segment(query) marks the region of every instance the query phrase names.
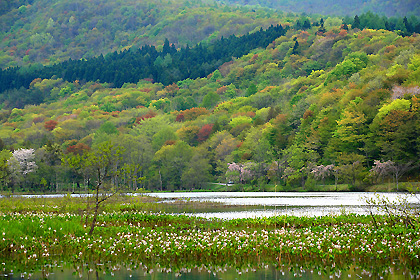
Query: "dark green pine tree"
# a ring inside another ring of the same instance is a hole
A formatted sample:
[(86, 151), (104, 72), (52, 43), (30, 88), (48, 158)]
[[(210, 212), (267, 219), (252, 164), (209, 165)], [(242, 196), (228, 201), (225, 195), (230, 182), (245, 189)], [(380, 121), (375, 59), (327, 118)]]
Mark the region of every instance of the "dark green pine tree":
[(409, 24), (407, 17), (404, 17), (403, 22), (408, 34), (412, 34), (414, 30), (413, 31), (413, 26), (412, 26), (410, 22)]
[(354, 18), (354, 20), (352, 26), (353, 30), (355, 28), (360, 29), (361, 27), (360, 22), (360, 20), (357, 14)]
[(164, 56), (169, 53), (171, 53), (171, 47), (168, 39), (166, 37), (164, 43), (162, 53), (163, 57)]
[(309, 29), (311, 28), (311, 24), (309, 20), (307, 19), (306, 19), (303, 24), (302, 29), (305, 30)]
[(298, 53), (299, 44), (297, 40), (295, 40), (295, 43), (293, 47), (292, 54), (297, 55)]
[(318, 33), (325, 33), (326, 31), (325, 27), (324, 26), (324, 21), (322, 17), (320, 20), (320, 24), (319, 22), (320, 27), (318, 29)]

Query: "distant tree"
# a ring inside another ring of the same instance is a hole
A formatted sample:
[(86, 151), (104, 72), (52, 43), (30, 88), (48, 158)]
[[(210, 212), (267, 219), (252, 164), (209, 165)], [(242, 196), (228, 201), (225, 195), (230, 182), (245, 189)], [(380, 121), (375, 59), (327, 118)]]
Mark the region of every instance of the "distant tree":
[(309, 20), (310, 19), (305, 19), (304, 24), (303, 22), (302, 29), (305, 30), (309, 29), (311, 28), (311, 24)]
[(375, 160), (371, 170), (370, 169), (371, 174), (376, 176), (381, 179), (382, 179), (382, 183), (384, 179), (385, 178), (390, 175), (394, 162), (390, 161), (391, 160), (385, 161), (383, 162), (379, 160)]
[(10, 151), (6, 150), (1, 150), (0, 153), (0, 182), (4, 185), (8, 183), (10, 172), (11, 174), (11, 170), (9, 168), (9, 160), (12, 156), (12, 154)]
[(364, 170), (363, 163), (367, 160), (364, 156), (354, 153), (342, 153), (338, 158), (339, 165), (338, 166), (338, 171), (343, 179), (349, 183), (354, 187), (356, 186), (357, 180), (362, 178)]
[(296, 55), (299, 53), (299, 45), (298, 40), (295, 40), (295, 43), (292, 49), (292, 50), (291, 54)]
[(55, 130), (53, 129), (57, 126), (58, 122), (54, 120), (48, 120), (50, 121), (46, 121), (44, 125), (45, 129), (49, 131)]
[(37, 169), (37, 165), (35, 162), (35, 149), (18, 149), (12, 153), (11, 157), (8, 161), (8, 167), (11, 173), (12, 191), (14, 191), (14, 186), (20, 182), (24, 182), (26, 179), (28, 174), (33, 172)]
[(182, 186), (185, 188), (189, 188), (190, 190), (203, 187), (210, 181), (212, 177), (210, 172), (212, 168), (206, 155), (206, 152), (202, 150), (198, 150), (194, 152), (194, 153), (190, 161), (186, 166), (184, 171), (181, 176)]
[(325, 165), (327, 166), (322, 165), (316, 166), (313, 168), (311, 172), (316, 179), (321, 179), (324, 186), (325, 184), (325, 179), (332, 175), (334, 171), (334, 165), (332, 164), (330, 165)]
[[(89, 234), (90, 236), (92, 234), (95, 228), (100, 206), (106, 201), (117, 193), (123, 186), (119, 183), (119, 179), (131, 171), (127, 166), (121, 164), (122, 159), (122, 155), (124, 151), (123, 147), (114, 144), (110, 142), (104, 142), (95, 149), (81, 155), (67, 154), (62, 160), (62, 164), (69, 167), (77, 172), (84, 169), (84, 172), (88, 172), (88, 175), (94, 184), (94, 192), (93, 201), (94, 205), (93, 210), (93, 215), (90, 227)], [(91, 215), (90, 202), (88, 202), (86, 212), (86, 224), (90, 215)], [(144, 178), (137, 178), (138, 180), (142, 180)]]
[(356, 29), (361, 29), (360, 19), (359, 18), (357, 14), (354, 18), (353, 25), (352, 23), (352, 28), (354, 29), (358, 28)]
[(248, 169), (247, 166), (248, 165), (232, 162), (234, 163), (228, 163), (227, 166), (228, 164), (227, 170), (225, 175), (228, 182), (232, 182), (242, 184), (244, 183), (252, 177), (252, 172), (249, 167)]
[(258, 90), (256, 85), (253, 83), (251, 83), (246, 92), (245, 96), (248, 97), (255, 94), (255, 92), (256, 94)]
[(205, 124), (200, 130), (197, 135), (197, 140), (200, 142), (206, 141), (209, 137), (211, 134), (213, 130), (214, 124)]

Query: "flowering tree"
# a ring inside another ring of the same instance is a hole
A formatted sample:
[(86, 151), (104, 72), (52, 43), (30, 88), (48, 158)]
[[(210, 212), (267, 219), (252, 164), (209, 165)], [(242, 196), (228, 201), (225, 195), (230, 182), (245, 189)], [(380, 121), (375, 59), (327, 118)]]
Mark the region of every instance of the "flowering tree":
[(35, 158), (35, 149), (18, 149), (13, 152), (12, 155), (8, 161), (8, 165), (11, 176), (11, 182), (13, 186), (25, 179), (27, 174), (33, 172), (38, 168), (34, 160)]
[(314, 166), (316, 167), (312, 168), (311, 174), (316, 178), (314, 179), (321, 179), (323, 183), (324, 186), (325, 184), (325, 178), (330, 177), (334, 170), (334, 165), (332, 164), (324, 166), (325, 165)]
[(390, 160), (386, 161), (387, 162), (382, 162), (379, 160), (375, 160), (374, 165), (371, 170), (371, 174), (375, 174), (380, 178), (385, 179), (383, 178), (392, 174), (393, 178), (395, 181), (398, 191), (399, 184), (399, 180), (405, 173), (413, 168), (412, 163), (413, 162), (403, 163), (396, 163)]
[(23, 175), (25, 175), (32, 172), (36, 170), (37, 166), (34, 160), (35, 158), (35, 150), (33, 149), (18, 149), (12, 153), (12, 157), (10, 160), (10, 164), (14, 171), (19, 173)]
[(238, 182), (242, 184), (253, 176), (252, 167), (253, 167), (253, 163), (249, 163), (243, 164), (232, 162), (234, 163), (228, 163), (228, 168), (226, 172), (226, 179), (229, 181)]
[(395, 163), (390, 160), (382, 162), (379, 160), (375, 160), (374, 163), (374, 165), (370, 171), (371, 175), (376, 175), (377, 177), (382, 179), (382, 183), (386, 176), (390, 175), (392, 167), (394, 164)]

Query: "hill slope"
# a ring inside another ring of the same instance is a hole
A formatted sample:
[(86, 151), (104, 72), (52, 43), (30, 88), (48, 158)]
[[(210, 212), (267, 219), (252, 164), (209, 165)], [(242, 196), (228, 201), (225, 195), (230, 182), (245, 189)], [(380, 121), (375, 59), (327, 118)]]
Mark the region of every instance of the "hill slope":
[(231, 4), (250, 5), (255, 5), (277, 9), (289, 12), (329, 15), (342, 16), (352, 16), (359, 15), (363, 13), (372, 12), (376, 14), (388, 16), (388, 17), (397, 16), (402, 17), (410, 15), (418, 16), (420, 9), (420, 3), (415, 0), (391, 1), (359, 0), (341, 0), (337, 1), (327, 0), (275, 0), (226, 0), (218, 2)]
[(206, 42), (222, 37), (227, 37), (233, 34), (242, 35), (252, 31), (278, 24), (283, 16), (281, 12), (265, 9), (254, 10), (250, 8), (232, 7), (199, 1), (187, 1), (177, 0), (165, 1), (165, 6), (156, 0), (148, 0), (144, 1), (132, 0), (125, 1), (117, 0), (93, 0), (89, 1), (69, 0), (42, 0), (16, 1), (8, 7), (3, 8), (4, 14), (0, 14), (0, 68), (36, 64), (49, 64), (70, 59), (78, 59), (104, 55), (111, 52), (124, 50), (132, 47), (139, 48), (145, 45), (162, 46), (166, 38), (177, 47), (184, 47), (188, 44), (192, 46), (202, 41)]
[(83, 175), (64, 172), (64, 168), (60, 166), (60, 158), (96, 149), (103, 142), (112, 141), (126, 148), (124, 161), (142, 165), (142, 170), (137, 174), (147, 176), (143, 186), (149, 189), (172, 189), (201, 188), (207, 181), (224, 180), (263, 186), (267, 183), (280, 185), (277, 190), (317, 189), (324, 182), (347, 184), (354, 190), (393, 178), (397, 180), (418, 179), (417, 161), (420, 150), (419, 139), (420, 102), (416, 95), (420, 92), (420, 37), (415, 35), (403, 37), (396, 32), (367, 29), (362, 31), (355, 29), (345, 30), (339, 23), (320, 33), (317, 25), (305, 30), (290, 30), (263, 48), (254, 49), (248, 54), (221, 65), (216, 71), (203, 78), (182, 80), (175, 84), (165, 85), (144, 80), (114, 88), (105, 83), (75, 81), (69, 82), (57, 78), (33, 80), (28, 90), (23, 90), (20, 94), (49, 95), (49, 101), (38, 106), (1, 110), (0, 138), (7, 148), (31, 147), (35, 149), (37, 169), (20, 181), (18, 172), (9, 182), (9, 186), (22, 186), (27, 189), (52, 188), (58, 183), (83, 182)]

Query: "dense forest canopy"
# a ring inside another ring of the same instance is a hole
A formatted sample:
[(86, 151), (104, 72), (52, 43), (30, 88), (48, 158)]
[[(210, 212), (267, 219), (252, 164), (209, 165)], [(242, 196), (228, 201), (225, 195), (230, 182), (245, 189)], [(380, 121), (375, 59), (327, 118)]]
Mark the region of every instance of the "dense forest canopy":
[(420, 3), (415, 0), (389, 1), (363, 0), (311, 0), (228, 0), (219, 0), (218, 2), (222, 3), (246, 5), (255, 5), (263, 7), (268, 7), (282, 10), (288, 12), (329, 15), (342, 16), (353, 16), (364, 13), (369, 12), (390, 17), (395, 16), (402, 17), (408, 15), (418, 15), (420, 11)]
[[(99, 152), (106, 143), (114, 143), (123, 156), (118, 166), (136, 166), (123, 178), (112, 178), (113, 182), (134, 190), (141, 187), (150, 190), (198, 189), (210, 182), (234, 182), (239, 185), (250, 184), (262, 189), (268, 184), (278, 185), (277, 190), (318, 190), (322, 184), (345, 185), (347, 189), (360, 190), (385, 182), (418, 181), (420, 145), (420, 99), (420, 53), (419, 20), (415, 16), (387, 18), (370, 12), (346, 18), (298, 15), (263, 9), (198, 2), (168, 2), (167, 6), (151, 1), (155, 15), (155, 24), (147, 23), (148, 31), (159, 30), (154, 37), (147, 36), (150, 44), (137, 38), (139, 30), (126, 31), (128, 40), (116, 44), (113, 26), (104, 27), (98, 23), (88, 28), (80, 20), (77, 29), (70, 29), (70, 22), (55, 24), (70, 14), (79, 15), (96, 5), (104, 19), (118, 7), (121, 23), (131, 14), (118, 1), (68, 1), (55, 1), (50, 10), (65, 9), (51, 17), (50, 35), (58, 39), (65, 32), (69, 40), (30, 45), (40, 51), (50, 49), (30, 63), (19, 59), (29, 32), (46, 30), (40, 20), (36, 29), (29, 28), (40, 14), (24, 17), (19, 12), (22, 6), (31, 9), (41, 4), (35, 1), (17, 6), (2, 6), (2, 51), (0, 130), (0, 177), (2, 190), (60, 191), (91, 185), (94, 179), (88, 169), (76, 168), (62, 163)], [(201, 29), (209, 25), (201, 22), (211, 19), (214, 24), (211, 30), (195, 41), (176, 41), (165, 31), (169, 23), (189, 15)], [(110, 41), (99, 40), (89, 45), (87, 41), (96, 39), (92, 30)], [(72, 60), (70, 53), (77, 49), (84, 54)], [(134, 175), (146, 178), (138, 183), (132, 179)], [(20, 19), (5, 22), (14, 13)], [(201, 10), (202, 16), (193, 17)]]
[(140, 48), (146, 45), (162, 46), (166, 38), (177, 47), (193, 46), (200, 42), (210, 41), (235, 34), (239, 36), (247, 33), (278, 24), (284, 13), (268, 9), (261, 9), (257, 11), (251, 8), (241, 7), (232, 7), (204, 1), (187, 1), (177, 0), (163, 1), (148, 0), (144, 1), (132, 0), (125, 1), (119, 0), (108, 1), (102, 0), (81, 1), (77, 0), (34, 0), (32, 1), (12, 1), (8, 8), (3, 8), (4, 14), (0, 14), (0, 65), (2, 69), (12, 66), (51, 64), (69, 59), (88, 58), (131, 48)]

